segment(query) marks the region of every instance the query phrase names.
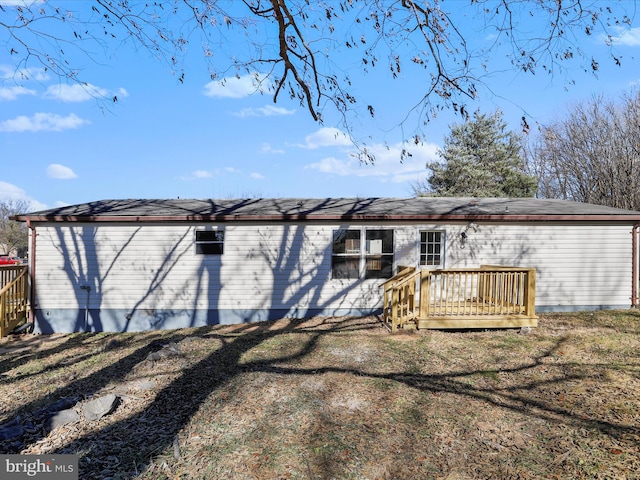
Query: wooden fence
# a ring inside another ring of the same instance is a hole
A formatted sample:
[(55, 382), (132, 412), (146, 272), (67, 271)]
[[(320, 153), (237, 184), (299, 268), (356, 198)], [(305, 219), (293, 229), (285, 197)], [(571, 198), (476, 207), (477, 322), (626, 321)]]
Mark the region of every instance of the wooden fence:
[(13, 265), (9, 266), (0, 266), (0, 337), (3, 337), (10, 333), (14, 328), (22, 323), (27, 321), (28, 317), (28, 296), (29, 292), (28, 281), (28, 269), (26, 265)]
[(399, 328), (488, 328), (537, 326), (537, 318), (535, 314), (535, 269), (499, 266), (481, 266), (480, 268), (462, 269), (421, 270), (413, 267), (400, 267), (398, 274), (383, 284), (384, 292), (383, 317), (394, 332)]

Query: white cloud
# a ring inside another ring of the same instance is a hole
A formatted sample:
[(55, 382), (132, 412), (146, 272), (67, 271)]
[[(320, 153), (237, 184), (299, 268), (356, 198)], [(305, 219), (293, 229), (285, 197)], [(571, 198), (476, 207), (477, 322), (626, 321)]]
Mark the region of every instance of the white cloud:
[(336, 128), (330, 127), (323, 127), (312, 134), (305, 137), (305, 143), (297, 146), (308, 149), (317, 149), (321, 147), (349, 146), (353, 146), (353, 144), (347, 135), (343, 132)]
[(347, 160), (341, 160), (334, 157), (325, 157), (319, 162), (306, 165), (305, 168), (315, 169), (321, 172), (326, 173), (335, 174), (341, 176), (345, 176), (359, 173), (356, 167), (358, 163), (355, 159), (351, 158)]
[(81, 102), (91, 100), (97, 98), (109, 98), (117, 96), (124, 97), (128, 96), (128, 92), (122, 88), (116, 91), (112, 91), (90, 84), (73, 84), (71, 85), (63, 84), (49, 86), (43, 96), (46, 98), (58, 100), (64, 102)]
[(45, 98), (59, 100), (65, 102), (83, 102), (92, 99), (92, 94), (96, 94), (98, 96), (104, 96), (105, 91), (106, 90), (86, 87), (77, 84), (73, 85), (60, 84), (49, 86), (43, 95)]
[(193, 172), (193, 176), (196, 178), (209, 178), (213, 177), (213, 174), (211, 172), (203, 170), (195, 170), (197, 171)]
[(21, 95), (36, 95), (36, 91), (34, 90), (27, 89), (21, 86), (15, 86), (11, 87), (0, 87), (0, 101), (4, 100), (9, 101), (17, 99)]
[(256, 74), (249, 74), (239, 77), (228, 77), (221, 80), (215, 80), (206, 84), (203, 92), (205, 96), (216, 98), (243, 98), (256, 93), (260, 92), (264, 89), (261, 84), (264, 79)]
[(15, 73), (15, 68), (10, 65), (4, 64), (0, 64), (0, 80), (7, 80), (13, 77)]
[(46, 172), (48, 177), (55, 179), (69, 179), (78, 178), (74, 171), (70, 168), (60, 164), (50, 164), (47, 168)]
[(277, 149), (273, 148), (270, 144), (265, 142), (264, 144), (263, 142), (259, 151), (260, 153), (267, 154), (284, 154), (285, 150), (281, 149)]
[(43, 3), (46, 1), (44, 0), (0, 0), (0, 5), (5, 6), (11, 7), (12, 6), (30, 6), (33, 4), (38, 4)]
[(24, 190), (12, 184), (6, 182), (0, 181), (0, 199), (9, 199), (24, 200), (26, 197)]
[(437, 151), (439, 147), (435, 144), (413, 145), (405, 148), (413, 155), (400, 161), (403, 144), (397, 144), (392, 146), (378, 145), (368, 146), (368, 150), (377, 157), (374, 165), (363, 164), (352, 154), (344, 158), (328, 157), (324, 158), (318, 162), (306, 165), (305, 168), (312, 169), (325, 173), (341, 176), (376, 177), (385, 182), (402, 183), (410, 181), (415, 181), (424, 177), (426, 173), (426, 163), (437, 160)]
[(15, 66), (4, 64), (0, 64), (0, 80), (14, 80), (29, 81), (27, 80), (45, 81), (49, 79), (49, 75), (43, 68), (31, 68), (27, 69), (21, 68), (16, 69)]
[(0, 181), (0, 200), (6, 200), (23, 201), (28, 202), (30, 206), (30, 210), (35, 211), (47, 209), (47, 205), (40, 202), (28, 196), (24, 190), (17, 186), (6, 182)]
[(196, 180), (200, 179), (213, 178), (215, 174), (213, 172), (205, 170), (196, 170), (179, 178), (182, 180)]
[(61, 131), (69, 129), (75, 129), (91, 123), (87, 120), (82, 119), (75, 114), (71, 114), (65, 117), (59, 115), (48, 113), (35, 113), (32, 117), (22, 116), (0, 122), (0, 131), (9, 132), (25, 132), (54, 131)]
[(0, 63), (0, 80), (8, 80), (11, 78), (15, 75), (15, 67), (14, 69), (11, 65), (3, 64), (5, 63)]
[(280, 116), (291, 115), (295, 114), (295, 110), (289, 110), (281, 107), (277, 107), (272, 105), (268, 105), (258, 108), (246, 108), (239, 111), (233, 113), (233, 115), (241, 118), (252, 117), (261, 117)]
[(250, 174), (250, 178), (254, 179), (258, 179), (259, 180), (265, 179), (265, 176), (257, 172), (253, 172)]
[(636, 27), (627, 29), (621, 28), (617, 28), (617, 35), (609, 37), (604, 37), (604, 39), (609, 41), (614, 44), (622, 46), (632, 46), (630, 47), (640, 46), (640, 27)]
[[(223, 177), (228, 174), (232, 175), (241, 174), (242, 171), (232, 166), (228, 166), (224, 167), (217, 168), (211, 171), (207, 170), (196, 170), (180, 177), (179, 176), (180, 180), (188, 181), (195, 180), (213, 178), (219, 178)], [(250, 178), (259, 179), (264, 178), (261, 174), (257, 173), (250, 174)]]

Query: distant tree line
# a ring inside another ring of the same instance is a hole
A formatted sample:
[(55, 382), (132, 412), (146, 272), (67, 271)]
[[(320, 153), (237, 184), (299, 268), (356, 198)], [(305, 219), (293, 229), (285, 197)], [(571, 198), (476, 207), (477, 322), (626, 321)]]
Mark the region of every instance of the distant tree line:
[(523, 136), (507, 129), (501, 113), (497, 111), (490, 115), (477, 112), (463, 124), (453, 126), (438, 154), (441, 160), (426, 165), (430, 175), (411, 186), (415, 195), (495, 197), (525, 197), (556, 198), (640, 211), (640, 89), (621, 95), (619, 101), (599, 96), (571, 107), (564, 118), (539, 128), (525, 146)]
[(571, 108), (565, 118), (540, 128), (539, 133), (527, 150), (528, 166), (538, 180), (538, 196), (545, 198), (558, 198), (640, 211), (640, 90), (625, 94), (618, 100), (596, 96)]
[(28, 239), (28, 231), (26, 225), (22, 222), (18, 222), (10, 219), (11, 216), (28, 212), (30, 204), (23, 200), (16, 200), (8, 199), (6, 200), (0, 200), (0, 253), (7, 254), (17, 253), (17, 255), (23, 257), (27, 255)]

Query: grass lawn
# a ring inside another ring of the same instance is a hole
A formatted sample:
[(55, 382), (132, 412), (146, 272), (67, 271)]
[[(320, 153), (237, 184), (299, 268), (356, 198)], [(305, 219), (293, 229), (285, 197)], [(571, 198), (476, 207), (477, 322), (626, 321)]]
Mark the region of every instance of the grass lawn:
[[(640, 311), (628, 310), (541, 315), (539, 326), (526, 335), (518, 329), (478, 331), (425, 331), (391, 334), (374, 318), (321, 318), (126, 334), (83, 334), (11, 337), (0, 341), (0, 425), (18, 419), (25, 427), (23, 436), (0, 442), (0, 452), (29, 454), (80, 453), (80, 478), (95, 479), (510, 479), (640, 479)], [(47, 433), (35, 413), (63, 398), (77, 404), (106, 393), (117, 393), (120, 402), (114, 412), (93, 423), (82, 419)], [(170, 344), (172, 355), (160, 355)]]

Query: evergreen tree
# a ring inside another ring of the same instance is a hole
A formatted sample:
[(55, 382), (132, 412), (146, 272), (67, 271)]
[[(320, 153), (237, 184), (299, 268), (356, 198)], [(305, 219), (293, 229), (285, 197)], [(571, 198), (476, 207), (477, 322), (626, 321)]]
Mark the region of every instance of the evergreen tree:
[(432, 171), (431, 175), (427, 180), (428, 185), (422, 184), (414, 185), (414, 193), (421, 195), (489, 197), (531, 197), (535, 195), (537, 187), (537, 179), (526, 173), (525, 163), (521, 155), (523, 149), (521, 136), (508, 129), (501, 112), (497, 111), (491, 115), (476, 112), (473, 118), (462, 124), (452, 126), (450, 135), (445, 138), (445, 147), (438, 151), (441, 161), (428, 163), (426, 167)]

